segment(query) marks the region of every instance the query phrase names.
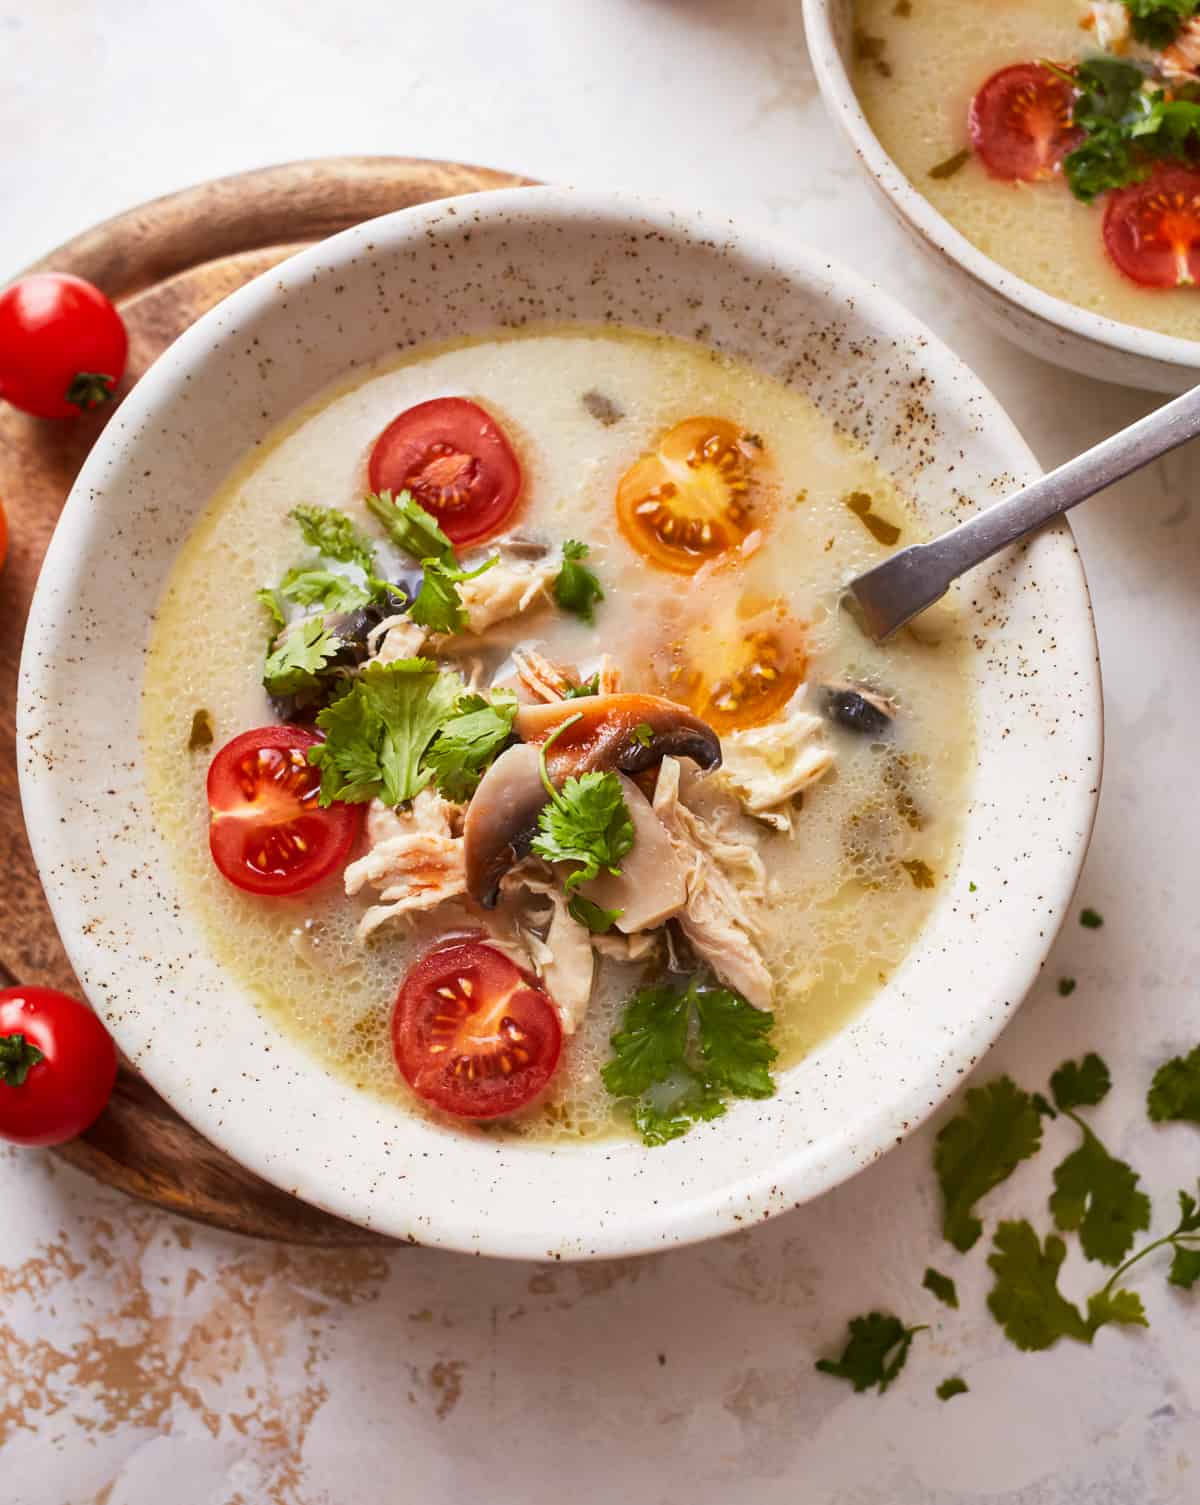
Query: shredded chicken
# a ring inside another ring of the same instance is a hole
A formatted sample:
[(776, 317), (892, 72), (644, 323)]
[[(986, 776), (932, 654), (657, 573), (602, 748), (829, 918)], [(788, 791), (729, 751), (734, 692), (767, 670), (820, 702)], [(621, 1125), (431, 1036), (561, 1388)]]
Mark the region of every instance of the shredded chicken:
[(723, 830), (718, 822), (701, 816), (684, 802), (680, 789), (681, 766), (676, 758), (663, 758), (652, 805), (688, 863), (687, 900), (678, 922), (697, 953), (711, 965), (717, 976), (758, 1008), (769, 1007), (773, 983), (757, 946), (758, 927), (747, 902), (766, 895), (766, 871), (755, 847)]
[(733, 732), (722, 740), (723, 764), (716, 779), (738, 797), (747, 812), (782, 831), (792, 830), (792, 811), (787, 807), (797, 794), (822, 777), (833, 765), (835, 754), (825, 735), (826, 721), (803, 708), (803, 688), (790, 700), (781, 717), (764, 725)]
[(1083, 28), (1093, 30), (1098, 44), (1103, 49), (1116, 53), (1124, 53), (1131, 37), (1130, 15), (1123, 0), (1094, 0), (1087, 6), (1087, 11), (1080, 23)]
[(1177, 80), (1195, 80), (1200, 77), (1200, 17), (1195, 17), (1187, 22), (1177, 35), (1175, 41), (1162, 53), (1161, 68), (1166, 78)]
[(623, 681), (623, 673), (610, 654), (605, 653), (601, 655), (597, 671), (598, 693), (602, 695), (621, 693)]
[(590, 943), (597, 954), (618, 962), (629, 963), (640, 961), (657, 948), (663, 932), (656, 930), (642, 930), (626, 936), (614, 930), (604, 934), (592, 934)]
[(514, 650), (512, 656), (516, 680), (538, 703), (554, 703), (567, 699), (567, 693), (575, 684), (573, 677), (563, 666), (555, 663), (533, 648)]
[(526, 913), (518, 918), (518, 928), (538, 976), (543, 980), (558, 1010), (564, 1034), (574, 1034), (584, 1018), (591, 997), (594, 968), (592, 934), (569, 914), (566, 899), (558, 882), (551, 877), (543, 877), (535, 864), (527, 863), (507, 874), (501, 885), (502, 894), (513, 896), (524, 890), (545, 900), (550, 907), (539, 904), (537, 916)]
[(382, 665), (419, 656), (424, 646), (427, 635), (426, 629), (413, 622), (405, 615), (397, 615), (385, 619), (372, 630), (367, 639), (368, 650)]
[(460, 588), (461, 600), (467, 615), (468, 627), (472, 633), (481, 634), (500, 621), (520, 615), (534, 605), (546, 599), (549, 585), (559, 572), (560, 564), (558, 558), (520, 559), (502, 557), (499, 563), (475, 579), (464, 582)]
[(427, 788), (418, 793), (407, 810), (393, 811), (378, 801), (373, 801), (367, 815), (367, 835), (370, 847), (366, 854), (346, 867), (344, 874), (345, 892), (352, 897), (368, 885), (378, 890), (380, 902), (366, 910), (356, 932), (363, 942), (382, 924), (393, 917), (427, 910), (466, 892), (464, 844), (460, 834), (462, 807), (446, 802), (436, 791)]

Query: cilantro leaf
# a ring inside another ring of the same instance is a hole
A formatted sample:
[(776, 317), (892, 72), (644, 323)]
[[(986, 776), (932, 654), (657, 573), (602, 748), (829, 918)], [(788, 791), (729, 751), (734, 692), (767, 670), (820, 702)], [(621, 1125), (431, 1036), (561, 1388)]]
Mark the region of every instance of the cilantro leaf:
[(283, 630), (288, 623), (276, 592), (268, 587), (263, 587), (256, 591), (256, 599), (263, 605), (270, 615), (274, 627), (278, 630)]
[(1125, 0), (1135, 39), (1159, 50), (1165, 49), (1172, 43), (1185, 22), (1200, 9), (1194, 0)]
[(278, 588), (278, 596), (306, 605), (320, 605), (324, 611), (349, 612), (366, 604), (374, 598), (373, 590), (341, 574), (322, 568), (293, 568), (286, 573)]
[(640, 989), (630, 996), (623, 1011), (620, 1029), (609, 1039), (615, 1055), (600, 1072), (607, 1091), (614, 1097), (637, 1097), (685, 1064), (691, 1001), (691, 991), (677, 991), (668, 987)]
[(625, 911), (621, 909), (605, 909), (577, 892), (570, 900), (567, 907), (570, 915), (594, 934), (606, 934)]
[(936, 1396), (944, 1402), (958, 1395), (968, 1393), (970, 1388), (960, 1376), (955, 1375), (947, 1378), (936, 1387)]
[(301, 620), (281, 635), (269, 653), (264, 666), (263, 683), (269, 694), (278, 697), (293, 695), (316, 687), (321, 673), (342, 646), (341, 640), (325, 628), (320, 616)]
[(1150, 1198), (1138, 1188), (1138, 1174), (1126, 1163), (1110, 1155), (1094, 1133), (1073, 1114), (1083, 1133), (1083, 1143), (1054, 1170), (1054, 1190), (1049, 1203), (1056, 1226), (1063, 1231), (1077, 1231), (1086, 1258), (1117, 1267), (1135, 1242), (1135, 1232), (1149, 1228), (1151, 1211)]
[(659, 1107), (652, 1096), (639, 1101), (633, 1109), (633, 1121), (645, 1144), (652, 1147), (666, 1143), (687, 1133), (696, 1122), (713, 1120), (727, 1112), (726, 1104), (712, 1086), (693, 1076), (682, 1091), (672, 1096), (667, 1107)]
[(360, 565), (369, 576), (373, 572), (375, 557), (374, 547), (346, 514), (335, 508), (305, 505), (296, 507), (290, 514), (298, 525), (305, 542), (329, 559)]
[(620, 873), (619, 862), (633, 846), (634, 830), (618, 776), (611, 772), (593, 771), (566, 779), (561, 789), (556, 789), (547, 769), (546, 754), (556, 738), (579, 720), (582, 713), (576, 713), (561, 723), (543, 744), (540, 753), (541, 778), (549, 797), (539, 814), (537, 833), (530, 849), (549, 863), (564, 861), (578, 864), (563, 884), (569, 896), (582, 883), (596, 877), (603, 867), (616, 876)]
[(907, 1327), (895, 1316), (873, 1311), (864, 1316), (852, 1319), (848, 1326), (848, 1338), (839, 1360), (821, 1359), (814, 1365), (819, 1372), (850, 1381), (856, 1393), (874, 1387), (882, 1394), (903, 1369), (913, 1339), (925, 1326)]
[(986, 1193), (1005, 1180), (1021, 1161), (1037, 1152), (1041, 1142), (1041, 1117), (1028, 1094), (1005, 1076), (966, 1092), (965, 1111), (945, 1124), (937, 1136), (934, 1155), (935, 1170), (941, 1186), (944, 1204), (943, 1235), (962, 1253), (970, 1249), (982, 1233), (982, 1222), (972, 1214), (974, 1206)]
[(1178, 1196), (1181, 1212), (1179, 1223), (1174, 1231), (1174, 1235), (1188, 1235), (1200, 1233), (1200, 1206), (1195, 1198), (1180, 1189)]
[(566, 700), (599, 695), (599, 673), (598, 671), (587, 680), (576, 686), (569, 687), (563, 695)]
[(1054, 1103), (1060, 1111), (1067, 1112), (1082, 1106), (1098, 1106), (1111, 1088), (1111, 1078), (1106, 1063), (1095, 1053), (1090, 1053), (1079, 1062), (1066, 1061), (1051, 1076), (1050, 1085)]
[(461, 632), (468, 624), (467, 614), (463, 606), (457, 585), (475, 579), (497, 564), (500, 556), (494, 555), (474, 570), (461, 570), (457, 565), (430, 557), (423, 561), (422, 581), (416, 597), (409, 609), (410, 619), (434, 632), (447, 634)]
[(413, 558), (422, 562), (431, 558), (451, 568), (457, 568), (458, 562), (454, 546), (432, 515), (417, 503), (408, 490), (403, 491), (395, 498), (389, 490), (377, 494), (371, 493), (365, 499), (365, 505), (383, 526), (393, 542)]
[(26, 1038), (22, 1031), (0, 1035), (0, 1083), (14, 1089), (23, 1086), (31, 1069), (44, 1059), (44, 1053)]
[(740, 996), (725, 988), (692, 990), (698, 1017), (700, 1050), (706, 1079), (739, 1097), (764, 1098), (774, 1095), (775, 1084), (768, 1068), (779, 1054), (768, 1037), (774, 1021), (774, 1014), (755, 1008)]
[[(1166, 90), (1149, 84), (1145, 70), (1133, 63), (1105, 56), (1085, 60), (1070, 74), (1051, 64), (1045, 65), (1069, 81), (1076, 91), (1072, 120), (1086, 134), (1082, 144), (1064, 159), (1064, 174), (1075, 195), (1086, 202), (1092, 202), (1100, 193), (1146, 179), (1156, 158), (1172, 157), (1188, 161), (1200, 137), (1200, 105), (1189, 99), (1169, 96)], [(1084, 910), (1080, 921), (1095, 928), (1102, 920), (1093, 910)]]
[(1200, 1277), (1200, 1249), (1176, 1245), (1168, 1277), (1169, 1284), (1186, 1289), (1191, 1289)]
[(1200, 1044), (1186, 1056), (1173, 1057), (1158, 1068), (1154, 1075), (1147, 1099), (1147, 1113), (1154, 1122), (1186, 1121), (1200, 1124)]
[(594, 604), (604, 599), (604, 592), (596, 575), (580, 562), (590, 554), (589, 546), (569, 538), (563, 545), (563, 564), (553, 586), (555, 600), (562, 609), (577, 615), (590, 625), (594, 623)]
[(987, 1299), (989, 1308), (1011, 1342), (1024, 1351), (1042, 1350), (1053, 1345), (1062, 1336), (1089, 1343), (1092, 1335), (1082, 1315), (1057, 1289), (1058, 1272), (1066, 1256), (1066, 1245), (1054, 1234), (1046, 1236), (1044, 1250), (1033, 1227), (1025, 1220), (1000, 1222), (994, 1236), (994, 1251), (987, 1260), (996, 1277)]
[(924, 1288), (949, 1307), (957, 1310), (959, 1303), (954, 1280), (931, 1267), (926, 1267), (922, 1284)]
[(317, 716), (317, 725), (325, 734), (325, 741), (309, 751), (309, 761), (321, 769), (320, 803), (325, 807), (336, 799), (354, 804), (378, 797), (391, 807), (410, 799), (431, 780), (432, 771), (420, 765), (432, 739), (451, 717), (464, 688), (459, 676), (441, 671), (430, 661), (417, 658), (385, 664), (369, 663), (348, 692)]
[(490, 702), (479, 694), (465, 695), (458, 701), (453, 715), (443, 723), (436, 738), (425, 752), (423, 766), (433, 772), (442, 796), (454, 802), (466, 802), (477, 788), (483, 773), (509, 739), (517, 707), (516, 697), (497, 697)]
[(654, 737), (653, 727), (647, 722), (641, 722), (635, 725), (631, 734), (634, 741), (639, 745), (645, 748), (652, 744)]
[(1107, 1324), (1149, 1326), (1141, 1299), (1136, 1293), (1124, 1289), (1110, 1290), (1107, 1286), (1088, 1297), (1087, 1320), (1089, 1343), (1097, 1330)]

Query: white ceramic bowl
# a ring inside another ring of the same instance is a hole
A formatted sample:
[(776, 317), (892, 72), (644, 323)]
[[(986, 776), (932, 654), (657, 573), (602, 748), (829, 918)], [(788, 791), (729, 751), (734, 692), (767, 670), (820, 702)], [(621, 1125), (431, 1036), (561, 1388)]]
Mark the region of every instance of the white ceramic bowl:
[(985, 255), (947, 221), (913, 185), (883, 149), (858, 102), (850, 78), (853, 41), (852, 0), (803, 0), (806, 35), (816, 78), (829, 113), (848, 138), (859, 161), (893, 214), (935, 262), (952, 273), (961, 289), (993, 329), (1038, 356), (1088, 376), (1160, 392), (1180, 393), (1200, 382), (1200, 343), (1146, 330), (1080, 308), (1034, 287)]
[(202, 1133), (270, 1181), (330, 1211), (401, 1238), (499, 1256), (582, 1258), (656, 1249), (729, 1231), (808, 1200), (874, 1160), (935, 1108), (994, 1039), (1031, 984), (1070, 901), (1092, 824), (1101, 760), (1101, 709), (1094, 635), (1084, 575), (1068, 529), (1062, 524), (974, 578), (963, 596), (974, 633), (980, 746), (959, 876), (945, 888), (916, 949), (860, 1018), (782, 1078), (773, 1101), (739, 1103), (725, 1118), (659, 1150), (625, 1142), (534, 1149), (450, 1132), (352, 1090), (275, 1029), (216, 962), (180, 895), (167, 850), (151, 823), (136, 728), (144, 654), (153, 611), (176, 552), (225, 474), (288, 415), (352, 369), (422, 342), (538, 321), (616, 321), (703, 339), (805, 389), (882, 461), (936, 529), (1036, 473), (1035, 461), (1006, 416), (970, 371), (889, 298), (818, 256), (720, 223), (628, 201), (525, 188), (438, 203), (375, 220), (306, 251), (233, 295), (186, 333), (144, 377), (108, 425), (73, 490), (50, 547), (29, 622), (18, 693), (22, 797), (34, 850), (59, 929), (89, 998), (145, 1076)]

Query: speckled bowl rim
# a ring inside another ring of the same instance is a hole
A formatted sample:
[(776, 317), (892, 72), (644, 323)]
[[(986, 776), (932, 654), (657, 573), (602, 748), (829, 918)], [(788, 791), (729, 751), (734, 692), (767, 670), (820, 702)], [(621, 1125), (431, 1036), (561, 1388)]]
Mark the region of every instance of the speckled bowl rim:
[[(1073, 713), (1057, 731), (1037, 723), (1037, 756), (1023, 768), (1054, 846), (1007, 880), (977, 928), (974, 912), (958, 920), (966, 879), (934, 909), (961, 937), (959, 972), (945, 984), (956, 1012), (913, 1053), (887, 1069), (888, 1092), (845, 1104), (838, 1059), (844, 1036), (870, 1038), (872, 1007), (817, 1052), (839, 1105), (835, 1124), (820, 1141), (797, 1142), (788, 1115), (797, 1095), (785, 1077), (775, 1100), (739, 1104), (730, 1116), (660, 1150), (610, 1141), (563, 1149), (486, 1144), (444, 1130), (431, 1151), (402, 1110), (391, 1115), (396, 1136), (451, 1169), (432, 1201), (415, 1202), (406, 1176), (425, 1174), (410, 1154), (403, 1173), (346, 1166), (368, 1114), (359, 1093), (341, 1091), (345, 1125), (325, 1107), (330, 1080), (320, 1065), (271, 1026), (242, 994), (237, 1025), (270, 1041), (271, 1063), (247, 1079), (230, 1117), (226, 1064), (205, 1018), (144, 1022), (151, 1002), (136, 989), (159, 975), (157, 958), (97, 936), (96, 910), (120, 879), (80, 860), (92, 847), (92, 831), (71, 834), (79, 819), (69, 757), (43, 736), (61, 711), (58, 731), (78, 725), (80, 693), (106, 707), (114, 691), (88, 672), (62, 608), (89, 585), (89, 547), (107, 528), (128, 557), (124, 517), (103, 492), (107, 468), (139, 464), (138, 433), (165, 433), (174, 403), (193, 415), (206, 359), (245, 359), (243, 326), (262, 328), (277, 304), (371, 255), (476, 232), (521, 226), (549, 239), (555, 230), (628, 239), (718, 259), (731, 278), (776, 275), (828, 309), (865, 322), (876, 345), (893, 351), (880, 379), (895, 381), (890, 363), (901, 349), (917, 369), (934, 372), (958, 438), (980, 432), (985, 451), (1005, 456), (1005, 483), (1038, 473), (1034, 458), (997, 401), (960, 360), (892, 299), (826, 257), (716, 219), (635, 200), (529, 187), (407, 209), (343, 233), (297, 256), (233, 294), (183, 335), (140, 381), (87, 460), (52, 538), (31, 612), (20, 674), (18, 717), (21, 793), (31, 843), (59, 931), (86, 992), (148, 1080), (197, 1130), (265, 1179), (327, 1211), (408, 1241), (500, 1257), (578, 1259), (649, 1252), (734, 1231), (827, 1191), (882, 1155), (938, 1107), (1001, 1031), (1033, 983), (1070, 904), (1095, 818), (1102, 750), (1102, 715), (1094, 626), (1084, 573), (1068, 527), (1058, 524), (1018, 552), (1018, 564), (1068, 663), (1073, 683), (1063, 687), (1048, 673), (1055, 715), (1064, 690), (1076, 696)], [(144, 793), (137, 757), (115, 774), (96, 775), (96, 820), (108, 820), (98, 786), (111, 776)], [(1071, 770), (1062, 789), (1052, 789), (1039, 761), (1052, 748)], [(571, 1187), (572, 1217), (537, 1199), (544, 1183)], [(274, 1107), (297, 1137), (274, 1141), (258, 1116)], [(736, 1165), (739, 1173), (710, 1186), (704, 1179), (704, 1144), (712, 1161)], [(756, 1162), (743, 1144), (774, 1133), (779, 1152)], [(499, 1195), (529, 1187), (535, 1198), (516, 1213)], [(156, 921), (179, 925), (168, 888)], [(291, 1122), (279, 1083), (302, 1095)], [(883, 992), (889, 994), (924, 948), (924, 939)], [(75, 692), (64, 704), (53, 703), (60, 676)], [(1002, 712), (1008, 718), (1016, 681), (1007, 681)], [(635, 1206), (603, 1190), (605, 1174)], [(150, 855), (162, 838), (136, 836)], [(702, 1137), (720, 1131), (733, 1137), (728, 1145)], [(185, 439), (199, 420), (180, 416)], [(122, 724), (108, 707), (114, 739)], [(908, 1011), (924, 1002), (903, 994)]]
[(846, 135), (861, 164), (901, 216), (919, 236), (954, 263), (975, 282), (996, 293), (1023, 312), (1065, 332), (1128, 355), (1200, 374), (1200, 342), (1162, 334), (1086, 310), (1048, 293), (1012, 273), (977, 248), (921, 194), (881, 145), (858, 101), (834, 33), (833, 20), (834, 6), (851, 0), (802, 0), (807, 43), (818, 87), (828, 111)]

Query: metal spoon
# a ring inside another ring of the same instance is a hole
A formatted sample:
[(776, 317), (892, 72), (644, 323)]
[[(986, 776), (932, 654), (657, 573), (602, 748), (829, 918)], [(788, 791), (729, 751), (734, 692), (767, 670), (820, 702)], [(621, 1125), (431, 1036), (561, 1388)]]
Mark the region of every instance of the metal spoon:
[(1200, 434), (1200, 387), (1195, 388), (1009, 497), (997, 503), (929, 543), (906, 547), (849, 583), (844, 601), (870, 636), (881, 642), (943, 596), (954, 579), (1083, 501)]

